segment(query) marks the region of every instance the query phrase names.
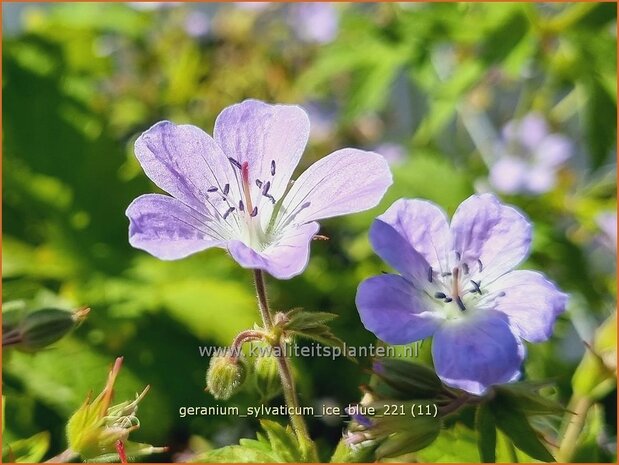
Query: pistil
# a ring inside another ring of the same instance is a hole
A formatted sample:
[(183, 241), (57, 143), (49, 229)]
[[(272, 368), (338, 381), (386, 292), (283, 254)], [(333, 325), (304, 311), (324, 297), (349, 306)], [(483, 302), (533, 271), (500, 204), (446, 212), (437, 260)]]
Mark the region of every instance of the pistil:
[(250, 191), (249, 170), (249, 165), (247, 161), (242, 163), (241, 169), (242, 185), (245, 198), (246, 202), (247, 210), (249, 212), (253, 212), (254, 208), (251, 199)]

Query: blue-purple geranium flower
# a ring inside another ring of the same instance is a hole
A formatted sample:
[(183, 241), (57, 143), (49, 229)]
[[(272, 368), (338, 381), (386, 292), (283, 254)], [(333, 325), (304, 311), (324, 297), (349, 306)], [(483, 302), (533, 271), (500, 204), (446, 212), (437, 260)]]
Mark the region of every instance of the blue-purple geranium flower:
[(371, 277), (359, 285), (356, 302), (364, 326), (382, 340), (392, 344), (406, 344), (433, 336), (432, 352), (436, 372), (445, 384), (479, 395), (491, 386), (517, 380), (525, 354), (525, 348), (522, 341), (541, 342), (551, 337), (555, 320), (565, 309), (567, 296), (541, 274), (533, 271), (513, 270), (529, 253), (531, 238), (531, 226), (525, 217), (513, 207), (503, 205), (491, 194), (471, 196), (460, 205), (449, 224), (445, 213), (433, 203), (421, 200), (399, 199), (372, 224), (369, 240), (377, 254), (400, 273)]
[(551, 132), (547, 122), (540, 114), (530, 113), (521, 119), (508, 122), (503, 129), (503, 137), (497, 151), (502, 155), (491, 168), (489, 180), (493, 187), (502, 192), (509, 194), (523, 193), (528, 194), (538, 194), (547, 192), (555, 187), (558, 169), (572, 156), (572, 143), (567, 137), (560, 134)]
[(129, 238), (131, 245), (164, 260), (179, 259), (211, 247), (226, 248), (235, 260), (245, 268), (261, 269), (280, 279), (286, 279), (301, 273), (308, 262), (310, 242), (319, 229), (317, 220), (365, 210), (376, 206), (393, 180), (386, 160), (378, 154), (349, 148), (339, 150), (315, 163), (291, 184), (291, 178), (307, 143), (309, 131), (308, 117), (300, 107), (291, 105), (270, 105), (254, 100), (248, 100), (222, 110), (215, 123), (214, 138), (193, 125), (178, 125), (165, 121), (156, 124), (139, 137), (135, 145), (135, 154), (149, 178), (159, 187), (171, 195), (147, 194), (133, 200), (126, 213), (130, 221)]

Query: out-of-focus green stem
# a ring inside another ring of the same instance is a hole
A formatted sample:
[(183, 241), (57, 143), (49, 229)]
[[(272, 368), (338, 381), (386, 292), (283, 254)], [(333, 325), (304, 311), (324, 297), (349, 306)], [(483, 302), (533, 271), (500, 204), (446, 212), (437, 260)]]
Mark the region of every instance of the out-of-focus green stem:
[[(287, 405), (290, 410), (290, 418), (292, 427), (295, 432), (304, 456), (311, 462), (318, 462), (318, 455), (314, 444), (309, 435), (303, 416), (299, 413), (300, 407), (293, 378), (289, 359), (286, 356), (284, 342), (280, 340), (278, 343), (277, 353), (278, 369), (279, 373), (285, 400)], [(257, 297), (265, 329), (270, 330), (273, 326), (273, 322), (269, 305), (264, 277), (262, 270), (254, 270)]]
[(592, 404), (591, 400), (586, 397), (580, 397), (574, 396), (571, 400), (567, 408), (568, 412), (566, 418), (566, 422), (563, 426), (563, 432), (561, 441), (559, 446), (559, 450), (556, 457), (558, 462), (568, 463), (570, 462), (578, 444), (578, 439), (583, 428), (588, 411)]

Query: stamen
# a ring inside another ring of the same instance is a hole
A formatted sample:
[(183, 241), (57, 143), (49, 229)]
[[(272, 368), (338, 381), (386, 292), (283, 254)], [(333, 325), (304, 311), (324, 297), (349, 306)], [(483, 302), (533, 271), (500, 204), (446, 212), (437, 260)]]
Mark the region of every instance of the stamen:
[(271, 175), (274, 176), (276, 171), (276, 167), (275, 160), (271, 160)]
[(244, 210), (244, 205), (242, 200), (239, 200), (239, 211), (243, 212)]
[(468, 275), (469, 273), (469, 267), (467, 263), (462, 263), (462, 268), (465, 275)]
[(258, 188), (262, 188), (263, 183), (262, 182), (261, 180), (257, 179), (256, 178), (255, 182)]
[(271, 200), (271, 201), (274, 205), (276, 202), (275, 198), (270, 194), (265, 194), (267, 195), (263, 195), (270, 200)]
[(226, 183), (224, 187), (223, 192), (224, 195), (228, 195), (230, 188), (230, 184)]
[(428, 272), (428, 280), (431, 284), (433, 280), (433, 271), (432, 267), (429, 267)]
[(461, 311), (465, 311), (466, 309), (466, 308), (460, 296), (456, 296), (455, 299), (456, 302)]
[(479, 272), (482, 272), (483, 270), (483, 265), (480, 259), (477, 260), (479, 267)]
[(452, 273), (450, 272), (444, 272), (440, 275), (443, 277), (447, 277), (452, 275)]
[(234, 210), (235, 212), (235, 207), (229, 207), (229, 209), (224, 213), (223, 217), (224, 221)]
[(450, 297), (446, 297), (444, 301), (445, 303), (449, 303), (453, 301), (454, 300)]
[[(235, 159), (231, 157), (228, 158), (233, 167), (235, 167), (239, 169), (240, 170), (242, 169), (242, 165)], [(246, 161), (245, 163), (247, 163)]]
[(256, 207), (254, 207), (250, 214), (251, 217), (255, 217), (258, 213), (258, 208)]
[(440, 299), (445, 299), (447, 297), (445, 293), (441, 292), (436, 292), (434, 295), (435, 298)]
[(215, 186), (214, 186), (207, 188), (207, 192), (213, 193), (211, 192), (215, 192), (219, 189)]
[(262, 195), (265, 196), (267, 195), (271, 185), (270, 181), (267, 181), (264, 185), (262, 189)]
[(461, 256), (460, 252), (458, 252), (456, 251), (455, 253), (457, 261), (460, 261), (461, 260)]
[(471, 292), (480, 294), (481, 295), (482, 293), (480, 287), (481, 280), (480, 282), (477, 282), (473, 280), (471, 280), (472, 285), (473, 283), (474, 288)]

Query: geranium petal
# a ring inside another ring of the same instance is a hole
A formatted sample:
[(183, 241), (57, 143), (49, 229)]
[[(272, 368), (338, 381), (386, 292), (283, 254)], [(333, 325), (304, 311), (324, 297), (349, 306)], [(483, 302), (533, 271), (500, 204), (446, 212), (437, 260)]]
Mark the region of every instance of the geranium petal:
[(520, 374), (520, 368), (525, 356), (525, 349), (518, 337), (514, 335), (509, 326), (507, 317), (500, 312), (482, 312), (442, 325), (433, 338), (432, 352), (436, 373), (444, 383), (476, 395), (482, 395), (491, 385), (507, 383), (516, 380)]
[(252, 200), (258, 208), (263, 227), (267, 227), (273, 208), (273, 202), (261, 193), (265, 185), (269, 182), (268, 194), (278, 201), (284, 193), (294, 170), (298, 164), (308, 140), (310, 127), (309, 119), (306, 113), (301, 107), (292, 105), (271, 105), (255, 100), (246, 100), (241, 103), (229, 106), (220, 113), (215, 123), (214, 138), (226, 155), (241, 164), (247, 161), (251, 185), (250, 189)]
[(398, 275), (387, 274), (368, 278), (360, 284), (356, 296), (356, 303), (363, 325), (381, 340), (391, 344), (405, 344), (420, 340), (432, 335), (442, 323), (442, 318), (436, 313), (431, 311), (432, 303), (427, 300), (425, 295), (414, 288), (406, 279)]
[(174, 198), (157, 194), (148, 194), (136, 198), (126, 210), (126, 214), (130, 221), (129, 232), (129, 242), (133, 247), (144, 250), (162, 260), (170, 260), (179, 259), (211, 247), (221, 245), (222, 241), (218, 237), (217, 231), (213, 230), (204, 215)]
[(490, 169), (489, 178), (490, 183), (498, 190), (503, 193), (512, 194), (526, 190), (527, 180), (527, 173), (531, 166), (524, 161), (515, 157), (506, 155), (500, 158)]
[(481, 271), (480, 276), (483, 280), (484, 284), (488, 284), (498, 277), (514, 268), (528, 255), (531, 241), (531, 226), (524, 216), (513, 207), (501, 204), (493, 194), (473, 195), (460, 204), (453, 217), (451, 224), (451, 230), (454, 241), (454, 250), (460, 253), (462, 261), (473, 265), (481, 262)]
[(385, 213), (377, 217), (370, 230), (369, 236), (374, 250), (379, 256), (397, 270), (408, 276), (426, 280), (428, 276), (429, 267), (438, 272), (449, 271), (448, 260), (448, 253), (451, 249), (451, 237), (447, 218), (444, 211), (430, 201), (401, 199), (395, 202)]
[(339, 150), (321, 159), (308, 168), (295, 182), (283, 201), (276, 228), (280, 228), (290, 223), (300, 224), (311, 221), (367, 210), (377, 205), (392, 182), (392, 176), (387, 162), (381, 155), (371, 152), (348, 148)]
[[(220, 192), (224, 189), (226, 183), (236, 178), (226, 157), (211, 137), (199, 128), (191, 125), (176, 125), (168, 121), (163, 121), (156, 124), (142, 134), (135, 142), (135, 154), (146, 174), (157, 186), (196, 210), (213, 215), (218, 208), (211, 205), (208, 190), (216, 186)], [(239, 191), (235, 181), (230, 188), (229, 197), (238, 202)]]
[(525, 270), (517, 270), (508, 273), (498, 279), (486, 289), (491, 293), (505, 293), (502, 297), (496, 299), (494, 308), (508, 316), (510, 324), (519, 336), (530, 342), (541, 342), (546, 340), (551, 336), (556, 318), (565, 311), (568, 296), (557, 288), (554, 283), (547, 280), (541, 273)]
[(278, 279), (289, 279), (301, 273), (307, 265), (309, 258), (309, 250), (312, 239), (319, 229), (318, 223), (313, 222), (293, 228), (288, 228), (282, 237), (262, 252), (256, 251), (240, 241), (229, 241), (228, 246), (228, 251), (243, 268), (262, 269)]

